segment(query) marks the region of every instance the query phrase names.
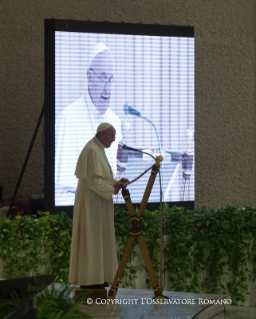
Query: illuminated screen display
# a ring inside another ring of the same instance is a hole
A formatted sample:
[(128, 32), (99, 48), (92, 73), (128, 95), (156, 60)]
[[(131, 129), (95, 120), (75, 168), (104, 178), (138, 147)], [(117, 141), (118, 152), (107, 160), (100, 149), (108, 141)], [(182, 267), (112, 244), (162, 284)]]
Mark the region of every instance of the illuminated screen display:
[[(48, 105), (46, 105), (46, 120), (53, 116), (54, 129), (50, 129), (54, 143), (46, 159), (53, 164), (52, 172), (54, 176), (54, 185), (50, 195), (56, 207), (64, 207), (73, 206), (78, 179), (74, 174), (79, 155), (86, 143), (95, 136), (98, 125), (103, 122), (111, 123), (116, 130), (116, 137), (110, 148), (104, 149), (115, 179), (126, 177), (131, 181), (152, 165), (155, 161), (147, 154), (121, 148), (125, 145), (150, 154), (154, 157), (160, 154), (164, 157), (161, 167), (162, 198), (164, 202), (194, 202), (194, 40), (192, 27), (186, 27), (188, 35), (183, 31), (179, 33), (179, 27), (165, 27), (161, 36), (161, 26), (155, 26), (157, 32), (146, 34), (155, 28), (151, 25), (148, 32), (145, 25), (141, 34), (139, 26), (133, 25), (122, 33), (122, 27), (127, 24), (90, 23), (81, 29), (69, 25), (75, 26), (75, 21), (67, 22), (62, 20), (54, 25), (54, 35), (51, 35), (51, 42), (54, 46), (54, 63), (49, 63), (46, 56), (46, 63), (54, 68), (54, 80), (47, 82), (48, 67), (46, 64), (46, 94), (51, 82), (54, 86)], [(128, 186), (133, 203), (140, 203), (144, 193), (150, 174), (150, 170), (141, 178)], [(160, 184), (157, 176), (148, 203), (160, 203)], [(121, 194), (113, 195), (114, 203), (121, 205), (124, 201)]]

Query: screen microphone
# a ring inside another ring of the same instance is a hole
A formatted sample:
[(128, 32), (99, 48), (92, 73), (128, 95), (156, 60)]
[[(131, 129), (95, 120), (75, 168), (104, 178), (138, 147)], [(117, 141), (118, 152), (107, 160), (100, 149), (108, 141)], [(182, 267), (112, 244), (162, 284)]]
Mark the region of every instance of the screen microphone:
[(127, 116), (128, 114), (136, 116), (145, 120), (150, 123), (151, 123), (151, 120), (150, 120), (144, 116), (143, 115), (143, 114), (134, 108), (129, 105), (129, 103), (125, 103), (124, 106), (124, 112)]
[[(159, 148), (161, 153), (162, 148), (160, 140), (158, 133), (158, 132), (155, 125), (151, 120), (146, 117), (140, 112), (138, 111), (134, 108), (130, 106), (128, 102), (127, 101), (124, 105), (124, 112), (126, 115), (130, 114), (145, 120), (146, 121), (152, 125), (155, 131), (158, 141)], [(137, 149), (136, 151), (138, 151)]]

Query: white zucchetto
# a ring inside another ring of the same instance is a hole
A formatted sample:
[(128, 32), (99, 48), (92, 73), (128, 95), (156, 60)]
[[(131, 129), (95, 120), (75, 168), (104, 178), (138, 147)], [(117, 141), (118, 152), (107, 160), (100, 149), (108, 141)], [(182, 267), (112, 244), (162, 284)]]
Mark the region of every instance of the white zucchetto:
[(97, 128), (97, 133), (101, 132), (109, 128), (110, 127), (112, 127), (112, 124), (108, 123), (101, 123)]

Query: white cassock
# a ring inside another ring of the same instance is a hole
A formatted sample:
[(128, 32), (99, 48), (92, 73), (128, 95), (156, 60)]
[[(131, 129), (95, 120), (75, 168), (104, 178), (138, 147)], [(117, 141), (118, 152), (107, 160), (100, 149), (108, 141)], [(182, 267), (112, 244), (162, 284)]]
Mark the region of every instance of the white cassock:
[(75, 194), (77, 184), (77, 180), (74, 175), (77, 159), (85, 144), (95, 135), (99, 124), (105, 122), (112, 124), (116, 131), (116, 140), (112, 144), (111, 148), (106, 149), (106, 153), (114, 175), (116, 177), (117, 165), (117, 154), (118, 144), (122, 139), (121, 126), (121, 122), (117, 115), (109, 108), (107, 110), (102, 116), (92, 102), (87, 89), (84, 95), (73, 103), (68, 106), (57, 116), (55, 140), (56, 149), (55, 158), (55, 206), (68, 206), (74, 204)]
[(77, 164), (75, 175), (79, 178), (75, 198), (72, 239), (70, 260), (69, 279), (70, 283), (82, 286), (93, 285), (113, 281), (117, 268), (117, 259), (116, 244), (114, 224), (114, 209), (112, 197), (114, 193), (114, 186), (118, 181), (113, 178), (112, 170), (105, 154), (104, 147), (96, 137), (89, 141), (80, 154)]

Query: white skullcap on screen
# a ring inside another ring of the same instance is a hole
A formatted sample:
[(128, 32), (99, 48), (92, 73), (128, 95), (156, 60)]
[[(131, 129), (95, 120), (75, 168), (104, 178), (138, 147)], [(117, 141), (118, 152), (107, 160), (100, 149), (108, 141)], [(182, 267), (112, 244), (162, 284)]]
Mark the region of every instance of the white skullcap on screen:
[(109, 128), (110, 127), (112, 127), (112, 124), (108, 123), (102, 123), (98, 126), (97, 131), (97, 133), (101, 132)]
[(111, 54), (110, 50), (108, 48), (105, 44), (101, 43), (98, 43), (92, 50), (90, 54), (89, 61), (89, 65), (90, 67), (91, 63), (96, 56), (100, 53), (106, 50), (107, 51)]

